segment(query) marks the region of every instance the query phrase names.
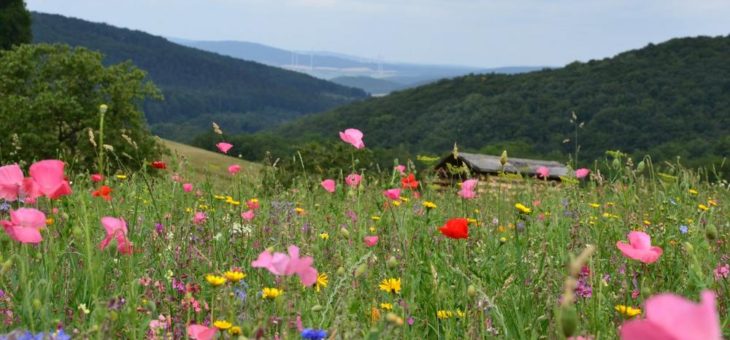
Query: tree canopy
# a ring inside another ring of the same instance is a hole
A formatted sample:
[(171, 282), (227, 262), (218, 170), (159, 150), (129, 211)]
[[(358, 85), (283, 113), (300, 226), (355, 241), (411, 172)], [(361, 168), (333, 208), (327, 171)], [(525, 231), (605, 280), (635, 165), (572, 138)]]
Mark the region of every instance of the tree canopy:
[(11, 50), (0, 52), (0, 118), (0, 129), (5, 137), (0, 139), (0, 163), (18, 162), (27, 163), (37, 159), (60, 157), (80, 166), (93, 167), (100, 146), (99, 129), (100, 121), (99, 108), (103, 104), (109, 108), (105, 115), (103, 143), (108, 155), (112, 155), (109, 165), (113, 168), (122, 166), (139, 167), (145, 159), (156, 157), (161, 150), (149, 132), (140, 108), (144, 99), (159, 97), (159, 90), (150, 82), (145, 80), (145, 73), (128, 62), (107, 66), (102, 65), (102, 54), (82, 48), (72, 48), (66, 45), (37, 44), (17, 46)]
[(9, 49), (13, 46), (25, 43), (29, 43), (32, 41), (31, 18), (30, 12), (27, 9), (23, 0), (4, 0), (0, 2), (0, 50), (5, 50)]

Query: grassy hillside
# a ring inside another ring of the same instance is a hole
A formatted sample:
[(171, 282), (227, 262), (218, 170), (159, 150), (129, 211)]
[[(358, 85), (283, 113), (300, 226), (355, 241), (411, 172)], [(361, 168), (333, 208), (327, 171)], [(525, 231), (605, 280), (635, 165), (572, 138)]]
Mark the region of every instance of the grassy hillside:
[[(563, 68), (516, 75), (485, 74), (465, 76), (395, 93), (386, 97), (367, 100), (301, 119), (276, 129), (264, 137), (279, 136), (292, 145), (293, 139), (322, 140), (336, 140), (338, 131), (351, 127), (360, 128), (365, 134), (365, 143), (370, 147), (391, 149), (398, 148), (414, 153), (426, 152), (443, 153), (451, 149), (455, 142), (463, 149), (497, 153), (506, 147), (514, 156), (543, 157), (565, 160), (580, 146), (579, 159), (586, 161), (599, 157), (608, 149), (618, 149), (639, 156), (649, 153), (657, 159), (673, 159), (677, 156), (693, 165), (720, 161), (730, 151), (730, 37), (700, 37), (673, 40), (620, 54), (615, 57), (583, 63), (575, 62)], [(571, 111), (576, 113), (577, 121), (571, 123)]]
[(64, 43), (100, 51), (106, 55), (105, 62), (111, 64), (129, 60), (139, 67), (147, 71), (150, 79), (163, 90), (164, 101), (153, 101), (145, 103), (144, 107), (147, 118), (154, 132), (162, 136), (178, 140), (188, 140), (196, 134), (209, 128), (211, 121), (217, 121), (229, 132), (249, 132), (273, 126), (287, 120), (314, 112), (323, 111), (367, 96), (362, 90), (345, 87), (298, 73), (241, 60), (174, 44), (163, 38), (145, 33), (56, 15), (33, 13), (34, 42)]
[(224, 187), (230, 186), (232, 182), (233, 178), (228, 171), (228, 166), (236, 164), (242, 167), (239, 175), (243, 175), (251, 178), (255, 178), (261, 169), (261, 165), (223, 154), (202, 149), (164, 139), (162, 141), (163, 145), (171, 151), (171, 155), (168, 160), (182, 163), (191, 176), (190, 180), (201, 181), (208, 179), (217, 186)]

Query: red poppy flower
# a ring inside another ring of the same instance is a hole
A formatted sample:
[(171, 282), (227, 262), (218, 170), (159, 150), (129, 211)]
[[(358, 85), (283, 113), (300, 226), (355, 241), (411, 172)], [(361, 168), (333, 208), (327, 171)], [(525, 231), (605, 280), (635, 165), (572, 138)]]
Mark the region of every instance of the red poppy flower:
[(410, 189), (414, 190), (418, 188), (419, 183), (415, 178), (415, 174), (411, 173), (406, 177), (402, 179), (401, 178), (402, 187), (405, 189)]
[(109, 186), (103, 185), (97, 190), (93, 192), (92, 191), (92, 196), (95, 197), (101, 197), (107, 201), (110, 201), (112, 197), (111, 196), (112, 190)]
[(442, 234), (450, 238), (457, 239), (464, 239), (468, 238), (468, 222), (466, 218), (455, 218), (447, 221), (445, 225), (439, 229)]
[(166, 164), (162, 161), (155, 161), (151, 164), (153, 168), (159, 169), (166, 169)]

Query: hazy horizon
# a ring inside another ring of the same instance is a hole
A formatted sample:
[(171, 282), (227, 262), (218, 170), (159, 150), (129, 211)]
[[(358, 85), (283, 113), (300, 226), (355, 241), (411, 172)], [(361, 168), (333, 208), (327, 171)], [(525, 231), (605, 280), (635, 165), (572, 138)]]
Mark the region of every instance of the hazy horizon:
[(730, 34), (730, 2), (718, 0), (688, 1), (588, 1), (560, 0), (548, 2), (535, 0), (515, 1), (493, 0), (368, 0), (213, 0), (204, 2), (187, 0), (138, 0), (122, 1), (68, 0), (27, 0), (28, 9), (35, 11), (68, 16), (146, 32), (166, 37), (191, 40), (240, 41), (255, 43), (292, 51), (323, 51), (392, 62), (468, 66), (489, 68), (511, 66), (561, 66), (571, 62), (610, 57), (618, 53), (675, 38), (703, 35), (713, 36)]

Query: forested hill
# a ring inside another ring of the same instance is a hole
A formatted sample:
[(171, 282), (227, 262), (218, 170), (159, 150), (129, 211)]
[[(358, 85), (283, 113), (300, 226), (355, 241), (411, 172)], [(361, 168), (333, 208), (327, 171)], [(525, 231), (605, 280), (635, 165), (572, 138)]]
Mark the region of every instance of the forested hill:
[(106, 56), (105, 63), (111, 64), (131, 60), (136, 66), (147, 71), (150, 78), (163, 91), (164, 101), (151, 101), (145, 104), (145, 113), (153, 131), (173, 139), (184, 140), (209, 129), (211, 120), (217, 121), (229, 133), (259, 130), (305, 114), (323, 111), (367, 96), (362, 90), (342, 86), (298, 73), (241, 60), (174, 44), (163, 38), (145, 33), (56, 15), (32, 13), (34, 42), (64, 43), (100, 51)]
[(717, 160), (730, 153), (730, 36), (686, 38), (677, 39), (620, 54), (615, 57), (583, 63), (575, 62), (563, 68), (516, 75), (483, 74), (465, 76), (352, 104), (283, 125), (271, 134), (289, 138), (303, 135), (307, 139), (336, 140), (338, 131), (351, 127), (360, 128), (365, 134), (365, 142), (369, 147), (397, 148), (415, 153), (424, 152), (443, 154), (452, 148), (455, 141), (463, 149), (499, 152), (504, 147), (521, 156), (554, 158), (564, 160), (574, 151), (575, 125), (570, 122), (571, 112), (575, 112), (583, 127), (578, 129), (578, 141), (582, 160), (590, 160), (602, 156), (606, 150), (619, 150), (637, 155), (650, 154), (656, 158), (673, 159), (678, 155), (694, 164)]

